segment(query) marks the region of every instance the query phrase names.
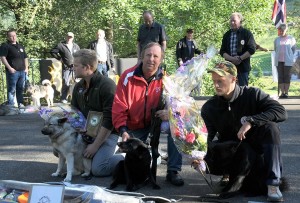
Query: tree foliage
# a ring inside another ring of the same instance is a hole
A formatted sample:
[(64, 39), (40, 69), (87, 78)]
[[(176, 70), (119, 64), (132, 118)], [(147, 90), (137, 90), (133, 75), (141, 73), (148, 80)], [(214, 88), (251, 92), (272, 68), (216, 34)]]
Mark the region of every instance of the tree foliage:
[(1, 7), (1, 15), (13, 15), (12, 23), (15, 23), (11, 27), (17, 28), (19, 37), (27, 48), (28, 52), (31, 57), (46, 57), (45, 53), (59, 41), (63, 40), (66, 32), (71, 31), (75, 33), (75, 38), (80, 47), (86, 47), (90, 41), (94, 39), (96, 30), (100, 28), (106, 30), (107, 39), (113, 43), (115, 53), (121, 57), (125, 57), (136, 54), (136, 43), (137, 31), (140, 24), (143, 23), (141, 15), (144, 10), (151, 10), (154, 14), (155, 20), (165, 25), (168, 37), (168, 50), (167, 57), (173, 58), (175, 46), (178, 40), (184, 36), (186, 28), (193, 27), (195, 30), (195, 37), (201, 48), (205, 50), (208, 45), (213, 44), (219, 47), (222, 35), (228, 28), (228, 21), (231, 13), (237, 11), (242, 13), (245, 18), (245, 26), (251, 30), (257, 37), (269, 28), (261, 25), (271, 24), (270, 16), (272, 9), (273, 0), (213, 0), (209, 1), (201, 0), (192, 0), (188, 1), (182, 0), (175, 1), (171, 0), (150, 0), (146, 1), (136, 0), (75, 0), (71, 1), (59, 0), (5, 0)]
[(12, 27), (17, 29), (18, 39), (25, 47), (30, 58), (45, 58), (50, 57), (49, 50), (56, 44), (64, 39), (67, 32), (72, 31), (75, 35), (75, 40), (81, 48), (87, 47), (90, 41), (94, 40), (97, 29), (104, 29), (106, 32), (106, 37), (113, 45), (114, 51), (117, 57), (136, 57), (136, 43), (137, 33), (139, 25), (143, 23), (142, 14), (144, 10), (149, 10), (153, 12), (155, 20), (164, 25), (168, 36), (166, 55), (164, 63), (167, 65), (169, 73), (173, 72), (176, 67), (175, 52), (175, 47), (178, 40), (184, 36), (187, 28), (194, 28), (195, 32), (194, 37), (200, 48), (205, 51), (209, 45), (215, 45), (218, 50), (222, 36), (229, 27), (229, 17), (232, 12), (241, 12), (245, 19), (244, 26), (252, 31), (256, 38), (264, 33), (269, 29), (274, 27), (270, 18), (272, 11), (273, 0), (188, 0), (150, 0), (146, 1), (138, 0), (74, 0), (70, 1), (62, 0), (2, 0), (0, 6), (0, 21), (2, 25), (0, 29), (1, 34), (0, 38), (1, 42), (6, 40), (5, 34), (7, 29)]

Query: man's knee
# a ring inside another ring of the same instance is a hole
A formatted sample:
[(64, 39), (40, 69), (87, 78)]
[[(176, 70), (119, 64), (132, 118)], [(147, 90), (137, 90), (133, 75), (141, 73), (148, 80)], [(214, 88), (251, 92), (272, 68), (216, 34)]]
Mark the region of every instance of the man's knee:
[(280, 131), (278, 125), (274, 122), (267, 122), (269, 123), (265, 124), (265, 131), (264, 138), (265, 136), (264, 143), (265, 144), (272, 144), (279, 145), (281, 143), (280, 138)]

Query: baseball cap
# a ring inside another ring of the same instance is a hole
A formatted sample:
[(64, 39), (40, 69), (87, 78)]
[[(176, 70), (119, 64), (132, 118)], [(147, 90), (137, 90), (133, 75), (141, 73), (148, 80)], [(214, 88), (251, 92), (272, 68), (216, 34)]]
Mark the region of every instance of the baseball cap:
[(228, 75), (237, 76), (237, 70), (235, 65), (228, 61), (222, 61), (224, 62), (220, 62), (215, 65), (215, 67), (209, 70), (208, 69), (208, 73), (214, 72), (218, 74), (220, 76), (224, 76)]
[(189, 30), (188, 28), (186, 32), (189, 33), (193, 33), (195, 31), (191, 28), (189, 28)]
[(73, 37), (74, 39), (74, 34), (72, 32), (68, 32), (67, 35), (68, 36)]

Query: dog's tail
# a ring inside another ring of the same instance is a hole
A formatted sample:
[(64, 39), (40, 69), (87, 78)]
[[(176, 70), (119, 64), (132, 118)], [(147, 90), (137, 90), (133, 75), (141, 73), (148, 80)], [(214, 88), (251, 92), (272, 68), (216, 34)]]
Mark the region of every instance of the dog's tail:
[(51, 86), (52, 84), (50, 80), (46, 79), (45, 79), (42, 81), (42, 85), (45, 86)]

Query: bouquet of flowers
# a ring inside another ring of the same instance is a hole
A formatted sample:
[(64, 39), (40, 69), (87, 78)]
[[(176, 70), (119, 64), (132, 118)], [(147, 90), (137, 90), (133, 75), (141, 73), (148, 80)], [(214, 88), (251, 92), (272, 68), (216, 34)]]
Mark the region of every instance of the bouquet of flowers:
[(86, 120), (86, 119), (82, 113), (78, 110), (74, 109), (68, 110), (62, 109), (62, 111), (54, 111), (53, 109), (49, 108), (43, 108), (39, 111), (39, 115), (45, 120), (47, 120), (51, 115), (56, 114), (60, 114), (63, 119), (63, 117), (67, 118), (72, 127), (78, 130), (85, 130)]
[(207, 130), (200, 113), (200, 109), (193, 98), (189, 96), (191, 92), (197, 85), (201, 85), (202, 76), (208, 65), (208, 60), (215, 55), (216, 51), (214, 47), (210, 47), (207, 51), (207, 54), (202, 54), (185, 63), (177, 69), (175, 73), (169, 76), (164, 76), (163, 82), (164, 86), (164, 92), (166, 95), (169, 113), (169, 127), (176, 146), (181, 153), (191, 159), (197, 162), (196, 170), (204, 171), (206, 170), (205, 163), (203, 160), (207, 149)]

